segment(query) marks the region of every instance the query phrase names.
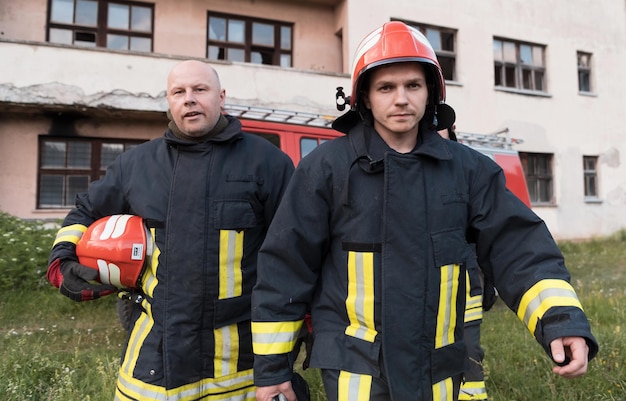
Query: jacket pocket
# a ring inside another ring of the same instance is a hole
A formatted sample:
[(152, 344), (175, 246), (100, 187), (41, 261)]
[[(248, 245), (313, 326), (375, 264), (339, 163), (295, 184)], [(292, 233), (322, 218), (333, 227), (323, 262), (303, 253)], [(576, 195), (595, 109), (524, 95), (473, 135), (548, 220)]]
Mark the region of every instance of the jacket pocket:
[(438, 349), (434, 350), (431, 357), (432, 379), (432, 383), (437, 383), (444, 379), (462, 374), (465, 370), (465, 365), (467, 358), (467, 352), (465, 342), (460, 341)]
[(257, 226), (257, 219), (251, 204), (245, 200), (224, 200), (222, 201), (214, 201), (214, 209), (213, 228), (227, 230), (240, 230)]
[(218, 328), (244, 321), (251, 320), (251, 294), (246, 294), (238, 297), (216, 300), (214, 302), (214, 328)]
[(310, 366), (316, 368), (341, 370), (378, 377), (380, 376), (380, 368), (378, 363), (380, 351), (380, 341), (370, 342), (353, 337), (334, 332), (324, 332), (322, 333), (315, 333)]
[(470, 253), (470, 249), (465, 238), (465, 231), (459, 227), (431, 234), (435, 264), (438, 267), (453, 264), (463, 265), (467, 260)]

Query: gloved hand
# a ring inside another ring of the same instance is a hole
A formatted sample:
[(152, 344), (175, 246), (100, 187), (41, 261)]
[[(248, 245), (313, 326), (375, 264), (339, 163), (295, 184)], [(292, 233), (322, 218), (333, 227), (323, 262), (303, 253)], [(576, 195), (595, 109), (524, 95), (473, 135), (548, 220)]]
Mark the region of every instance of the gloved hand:
[(64, 295), (77, 302), (82, 301), (93, 300), (103, 296), (117, 292), (117, 287), (107, 284), (94, 284), (90, 281), (98, 280), (99, 274), (97, 270), (85, 266), (75, 261), (66, 260), (61, 262), (60, 267), (60, 271), (63, 277), (60, 287), (60, 292)]

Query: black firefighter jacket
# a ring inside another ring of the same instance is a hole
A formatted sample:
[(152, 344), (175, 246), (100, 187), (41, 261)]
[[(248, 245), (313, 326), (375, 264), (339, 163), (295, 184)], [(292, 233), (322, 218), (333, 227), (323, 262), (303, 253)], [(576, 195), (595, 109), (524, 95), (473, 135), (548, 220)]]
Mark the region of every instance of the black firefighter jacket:
[(229, 116), (229, 124), (223, 131), (203, 143), (192, 143), (179, 140), (168, 129), (164, 136), (150, 141), (124, 153), (111, 165), (104, 178), (92, 184), (88, 193), (77, 196), (77, 206), (66, 217), (51, 253), (51, 267), (64, 259), (76, 259), (75, 244), (84, 228), (100, 217), (124, 213), (142, 216), (151, 230), (156, 246), (152, 262), (142, 279), (143, 303), (134, 311), (132, 328), (120, 370), (116, 399), (223, 399), (225, 392), (234, 391), (232, 400), (255, 396), (252, 381), (252, 351), (250, 327), (250, 292), (256, 280), (257, 253), (293, 170), (293, 164), (287, 155), (263, 138), (241, 132), (241, 122)]
[(307, 310), (311, 311), (314, 341), (310, 366), (387, 378), (393, 400), (455, 400), (464, 368), (466, 351), (462, 338), (465, 297), (465, 265), (470, 255), (468, 242), (476, 242), (479, 265), (493, 281), (504, 302), (516, 313), (547, 352), (552, 339), (563, 336), (587, 337), (592, 357), (598, 349), (572, 286), (560, 252), (542, 220), (506, 189), (504, 175), (497, 163), (466, 146), (442, 138), (435, 132), (422, 127), (415, 150), (401, 155), (388, 147), (370, 125), (359, 124), (346, 136), (324, 144), (301, 161), (292, 178), (259, 255), (259, 278), (253, 293), (252, 329), (255, 358), (255, 384), (263, 386), (284, 382), (292, 375), (287, 355)]

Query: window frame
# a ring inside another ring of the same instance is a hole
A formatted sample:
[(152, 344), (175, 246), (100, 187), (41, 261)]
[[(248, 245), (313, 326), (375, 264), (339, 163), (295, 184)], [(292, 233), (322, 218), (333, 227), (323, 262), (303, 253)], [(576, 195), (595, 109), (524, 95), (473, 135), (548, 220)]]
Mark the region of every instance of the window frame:
[[(207, 11), (206, 28), (206, 40), (205, 47), (207, 60), (212, 60), (237, 61), (231, 60), (226, 56), (226, 49), (239, 49), (243, 51), (243, 62), (256, 64), (277, 66), (283, 68), (289, 68), (294, 66), (294, 23), (290, 22), (260, 18), (242, 15), (231, 14), (211, 11)], [(228, 28), (228, 21), (240, 21), (244, 23), (244, 35), (243, 42), (238, 42), (226, 40), (211, 39), (211, 18), (225, 19)], [(253, 27), (254, 23), (272, 25), (273, 27), (274, 45), (270, 46), (253, 43)], [(272, 63), (255, 63), (251, 60), (253, 52), (268, 52), (272, 51)], [(289, 49), (282, 48), (282, 28), (289, 28)], [(211, 58), (211, 47), (219, 47), (218, 55), (223, 53), (223, 58)], [(282, 65), (281, 60), (283, 56), (289, 56), (289, 65)]]
[[(546, 58), (547, 46), (540, 44), (498, 37), (493, 36), (493, 52), (494, 62), (493, 66), (494, 76), (494, 87), (499, 90), (514, 91), (532, 94), (544, 95), (548, 93), (547, 84), (547, 71)], [(515, 49), (515, 62), (506, 59), (505, 50), (506, 45), (513, 45)], [(533, 62), (529, 63), (523, 60), (521, 55), (523, 46), (530, 46), (530, 52)], [(541, 51), (541, 64), (534, 63), (534, 50), (537, 49)], [(496, 43), (501, 43), (500, 50), (501, 56), (498, 60), (496, 57)], [(508, 84), (512, 77), (514, 80), (514, 85)], [(513, 72), (512, 76), (506, 73), (512, 70)], [(531, 79), (527, 79), (527, 72)], [(541, 74), (539, 79), (536, 75)]]
[[(83, 191), (77, 192), (73, 194), (68, 194), (69, 189), (68, 180), (73, 177), (88, 177), (88, 187), (93, 182), (103, 177), (108, 166), (101, 166), (102, 160), (102, 151), (103, 145), (108, 144), (123, 145), (123, 152), (146, 141), (144, 140), (121, 138), (102, 138), (38, 135), (38, 153), (36, 207), (38, 209), (66, 209), (74, 206), (74, 202), (75, 194)], [(43, 182), (44, 176), (63, 176), (63, 187), (61, 191), (62, 204), (44, 203)], [(88, 143), (90, 148), (89, 162), (89, 166), (81, 167), (74, 167), (68, 166), (68, 144), (72, 142), (77, 143)], [(43, 158), (44, 156), (44, 148), (47, 143), (65, 143), (64, 162), (64, 166), (44, 166)]]
[[(73, 6), (73, 12), (72, 23), (56, 22), (52, 20), (52, 12), (54, 0), (48, 0), (47, 24), (46, 29), (46, 41), (50, 43), (91, 48), (104, 48), (112, 50), (117, 50), (148, 53), (152, 53), (154, 48), (154, 34), (155, 4), (147, 2), (123, 0), (94, 0), (97, 4), (97, 10), (96, 23), (94, 26), (76, 23), (76, 16), (77, 0), (72, 0)], [(129, 7), (129, 25), (132, 21), (132, 8), (136, 7), (149, 8), (151, 14), (150, 23), (151, 31), (134, 30), (129, 26), (129, 29), (115, 28), (108, 27), (109, 5), (111, 4), (125, 5)], [(51, 29), (67, 30), (72, 32), (72, 43), (56, 42), (51, 41)], [(122, 49), (109, 47), (108, 35), (126, 36), (128, 38), (126, 49)], [(138, 50), (131, 47), (132, 38), (148, 39), (150, 42), (150, 50)], [(93, 46), (76, 44), (78, 35), (90, 36), (94, 35)]]
[[(593, 64), (593, 54), (589, 52), (577, 51), (577, 58), (578, 80), (578, 89), (579, 93), (584, 94), (593, 94)], [(586, 65), (582, 65), (586, 63), (581, 63), (581, 58), (587, 57)], [(583, 88), (583, 83), (585, 80), (586, 77), (587, 89)]]
[(598, 165), (599, 156), (583, 155), (583, 170), (584, 192), (584, 197), (586, 201), (598, 201), (599, 199)]
[[(525, 176), (529, 194), (530, 201), (532, 206), (551, 206), (556, 204), (554, 194), (554, 169), (553, 164), (555, 155), (547, 153), (537, 153), (519, 152), (519, 154)], [(546, 171), (541, 171), (544, 166)]]
[[(428, 30), (438, 31), (440, 36), (439, 41), (442, 45), (440, 49), (437, 49), (433, 43), (429, 41), (434, 50), (446, 81), (457, 82), (457, 76), (457, 38), (458, 30), (456, 29), (428, 24), (424, 24), (407, 20), (393, 19), (392, 20), (400, 21), (410, 26), (419, 30), (424, 36), (428, 37)], [(444, 49), (443, 43), (451, 45), (452, 49)], [(447, 41), (444, 35), (450, 35), (450, 37)], [(448, 59), (448, 62), (443, 61)]]

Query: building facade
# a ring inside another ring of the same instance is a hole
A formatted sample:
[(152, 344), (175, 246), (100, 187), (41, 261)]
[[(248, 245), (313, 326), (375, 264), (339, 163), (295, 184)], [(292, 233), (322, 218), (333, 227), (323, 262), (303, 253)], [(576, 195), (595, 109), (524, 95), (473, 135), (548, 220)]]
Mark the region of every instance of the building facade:
[(172, 65), (189, 58), (209, 61), (218, 70), (229, 104), (319, 114), (332, 118), (340, 114), (335, 107), (336, 87), (342, 87), (349, 95), (351, 62), (360, 38), (388, 20), (402, 20), (423, 31), (436, 49), (447, 80), (447, 101), (457, 110), (457, 130), (485, 134), (506, 130), (518, 143), (534, 212), (544, 219), (557, 239), (576, 239), (607, 235), (626, 227), (626, 166), (621, 164), (621, 153), (626, 151), (626, 81), (620, 73), (626, 63), (626, 3), (622, 0), (485, 0), (478, 2), (459, 0), (424, 1), (420, 0), (165, 0), (143, 1), (109, 0), (0, 0), (0, 210), (22, 218), (61, 219), (72, 205), (74, 194), (102, 175), (107, 165), (124, 149), (162, 134), (166, 126), (165, 82)]

